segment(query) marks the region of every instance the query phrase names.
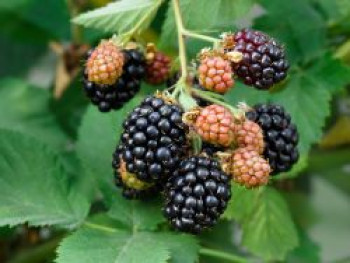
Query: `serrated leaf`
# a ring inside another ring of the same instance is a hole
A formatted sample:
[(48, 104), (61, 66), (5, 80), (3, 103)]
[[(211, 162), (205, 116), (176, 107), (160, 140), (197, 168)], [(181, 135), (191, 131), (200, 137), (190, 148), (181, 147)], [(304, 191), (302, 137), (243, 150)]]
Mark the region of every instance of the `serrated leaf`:
[(326, 43), (326, 26), (324, 21), (320, 15), (311, 5), (309, 1), (300, 0), (290, 1), (286, 1), (281, 5), (280, 0), (262, 0), (261, 3), (267, 13), (262, 17), (257, 19), (254, 27), (270, 34), (286, 45), (288, 58), (293, 62), (300, 60), (306, 60), (310, 58), (323, 53)]
[(0, 189), (1, 193), (0, 202), (0, 225), (14, 225), (27, 222), (31, 225), (54, 225), (75, 226), (83, 221), (88, 212), (89, 206), (87, 198), (85, 198), (64, 170), (58, 156), (39, 141), (35, 139), (22, 134), (3, 130), (0, 130)]
[(14, 79), (5, 79), (0, 81), (0, 111), (2, 114), (0, 120), (0, 128), (4, 128), (22, 132), (26, 134), (30, 135), (56, 147), (63, 147), (67, 142), (67, 137), (56, 122), (54, 115), (49, 111), (49, 104), (50, 96), (49, 92), (50, 91), (32, 87), (20, 80)]
[(137, 96), (119, 110), (108, 113), (102, 113), (94, 106), (89, 106), (84, 116), (78, 133), (77, 152), (78, 156), (81, 161), (85, 175), (93, 179), (96, 185), (102, 187), (106, 192), (109, 191), (113, 196), (114, 192), (110, 189), (114, 189), (113, 182), (112, 155), (117, 145), (122, 129), (122, 124), (125, 118), (134, 107), (139, 104), (142, 99), (142, 96)]
[[(254, 2), (253, 0), (218, 0), (214, 1), (204, 0), (183, 0), (179, 2), (184, 25), (187, 29), (195, 31), (206, 29), (207, 30), (214, 31), (219, 28), (226, 27), (233, 27), (227, 30), (233, 30), (235, 20), (245, 15), (247, 11), (251, 8)], [(172, 47), (176, 46), (176, 36), (177, 32), (174, 15), (173, 6), (170, 4), (167, 14), (167, 17), (162, 28), (161, 45), (164, 47)], [(200, 12), (198, 8), (198, 7), (200, 7)]]
[(160, 242), (166, 244), (171, 254), (171, 258), (169, 262), (172, 263), (189, 263), (198, 262), (198, 258), (199, 246), (198, 242), (194, 236), (190, 235), (182, 234), (178, 234), (174, 232), (160, 232), (157, 237)]
[(296, 263), (316, 263), (321, 262), (320, 250), (321, 250), (319, 246), (313, 241), (309, 237), (306, 232), (300, 229), (298, 232), (299, 235), (300, 245), (289, 254), (287, 259), (286, 262), (291, 263), (295, 262)]
[(131, 232), (113, 228), (98, 228), (84, 227), (63, 241), (58, 250), (58, 257), (56, 260), (57, 263), (70, 263), (75, 262), (94, 263), (98, 262), (103, 263), (166, 263), (169, 258), (169, 253), (166, 247), (166, 244), (159, 240), (157, 234), (149, 232)]
[(232, 196), (230, 200), (227, 208), (222, 218), (230, 219), (234, 219), (239, 222), (243, 222), (251, 213), (254, 208), (254, 205), (257, 200), (259, 192), (262, 190), (260, 189), (248, 189), (243, 186), (237, 184), (233, 184), (231, 187)]
[(135, 200), (127, 200), (123, 197), (119, 191), (115, 193), (115, 197), (112, 203), (113, 203), (108, 215), (122, 223), (131, 229), (138, 229), (145, 230), (143, 229), (153, 230), (157, 228), (157, 226), (165, 220), (162, 214), (161, 209), (162, 204), (159, 199), (141, 201)]
[(283, 260), (289, 251), (298, 246), (298, 237), (296, 229), (287, 206), (284, 200), (278, 192), (270, 187), (266, 187), (252, 190), (235, 184), (232, 190), (232, 197), (224, 216), (229, 219), (236, 219), (242, 226), (243, 232), (242, 245), (254, 254), (266, 260)]
[(258, 193), (258, 197), (253, 210), (248, 218), (244, 219), (243, 226), (243, 230), (242, 245), (254, 254), (268, 261), (275, 260), (284, 260), (288, 252), (293, 249), (298, 245), (298, 235), (287, 206), (285, 202), (278, 192), (271, 188), (266, 188), (265, 190)]
[(257, 103), (263, 103), (270, 102), (283, 105), (292, 117), (292, 121), (297, 125), (300, 136), (299, 150), (302, 154), (306, 154), (312, 145), (320, 139), (322, 135), (322, 129), (329, 114), (329, 105), (332, 94), (344, 88), (345, 84), (350, 82), (350, 73), (349, 68), (343, 65), (339, 61), (332, 59), (328, 54), (312, 62), (312, 65), (305, 68), (298, 68), (297, 70), (291, 71), (290, 76), (283, 90), (276, 93), (263, 92), (252, 88), (238, 86), (226, 96), (229, 102), (234, 105), (241, 101), (246, 101), (249, 105), (253, 105)]
[(85, 13), (84, 13), (73, 19), (73, 22), (88, 27), (99, 29), (106, 32), (122, 34), (128, 33), (130, 31), (137, 25), (139, 26), (138, 31), (140, 31), (148, 27), (162, 2), (162, 0), (121, 0), (108, 4), (107, 6)]

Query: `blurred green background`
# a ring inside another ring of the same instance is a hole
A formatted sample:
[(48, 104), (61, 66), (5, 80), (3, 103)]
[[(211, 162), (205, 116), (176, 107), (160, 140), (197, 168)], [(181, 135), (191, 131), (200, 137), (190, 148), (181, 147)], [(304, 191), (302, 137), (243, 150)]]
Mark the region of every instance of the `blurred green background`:
[[(293, 69), (289, 86), (290, 93), (284, 92), (283, 98), (276, 96), (276, 101), (281, 101), (294, 111), (294, 116), (298, 116), (304, 135), (313, 144), (308, 157), (304, 150), (303, 161), (293, 174), (283, 175), (273, 183), (285, 195), (300, 232), (300, 246), (289, 255), (287, 262), (350, 262), (350, 75), (350, 0), (272, 0), (256, 1), (232, 0), (237, 2), (239, 18), (233, 21), (223, 21), (217, 30), (233, 30), (238, 27), (249, 26), (266, 31), (286, 43)], [(80, 121), (88, 104), (81, 90), (79, 79), (79, 69), (85, 52), (101, 38), (110, 35), (95, 29), (85, 29), (71, 24), (70, 19), (79, 13), (108, 4), (108, 0), (1, 0), (0, 8), (0, 128), (16, 130), (35, 136), (69, 155), (76, 139)], [(51, 262), (56, 247), (65, 233), (51, 228), (32, 228), (22, 226), (14, 228), (0, 228), (0, 262)], [(165, 16), (164, 6), (148, 31), (142, 36), (145, 40), (160, 41), (165, 50), (174, 54), (172, 43), (164, 43), (164, 37), (160, 37), (161, 24)], [(237, 87), (233, 93), (228, 95), (228, 99), (233, 102), (243, 100), (254, 103), (257, 94), (246, 87)], [(200, 43), (191, 43), (189, 49), (191, 54), (200, 47)], [(74, 170), (74, 161), (68, 157), (67, 166)], [(207, 33), (215, 35), (212, 29), (208, 28)], [(323, 92), (324, 86), (332, 92)], [(258, 99), (268, 96), (259, 94)], [(302, 97), (307, 93), (310, 97)]]

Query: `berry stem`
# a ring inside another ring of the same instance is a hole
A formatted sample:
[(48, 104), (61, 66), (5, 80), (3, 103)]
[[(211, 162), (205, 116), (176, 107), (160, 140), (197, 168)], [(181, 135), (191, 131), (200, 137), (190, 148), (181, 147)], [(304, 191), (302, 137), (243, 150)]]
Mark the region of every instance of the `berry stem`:
[(186, 80), (188, 72), (187, 71), (187, 63), (186, 50), (184, 38), (184, 34), (183, 33), (185, 29), (184, 30), (183, 22), (180, 10), (180, 5), (179, 0), (173, 0), (173, 4), (175, 17), (177, 28), (178, 38), (179, 54), (181, 66), (181, 77), (179, 81)]
[(232, 262), (244, 263), (249, 262), (245, 258), (240, 256), (229, 253), (224, 252), (212, 249), (206, 248), (202, 248), (199, 250), (199, 254), (205, 256), (207, 256), (215, 258)]
[(193, 93), (197, 96), (205, 100), (212, 102), (216, 104), (221, 105), (230, 110), (234, 116), (238, 119), (242, 119), (245, 115), (245, 113), (241, 110), (234, 107), (219, 99), (214, 97), (211, 92), (202, 91), (197, 89), (192, 89), (192, 93)]
[(214, 43), (214, 45), (218, 43), (220, 40), (216, 38), (200, 34), (190, 31), (186, 29), (184, 29), (183, 28), (182, 33), (184, 36), (188, 37), (205, 41)]

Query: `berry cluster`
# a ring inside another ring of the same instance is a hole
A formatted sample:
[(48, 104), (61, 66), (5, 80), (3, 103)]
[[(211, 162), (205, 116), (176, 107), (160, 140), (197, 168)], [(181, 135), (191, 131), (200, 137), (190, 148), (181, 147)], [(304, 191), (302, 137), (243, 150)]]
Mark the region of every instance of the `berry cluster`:
[(299, 136), (296, 126), (291, 121), (291, 117), (282, 106), (270, 104), (259, 104), (254, 106), (254, 108), (246, 114), (248, 119), (257, 123), (263, 129), (265, 143), (264, 156), (269, 162), (273, 172), (272, 174), (289, 171), (298, 160), (299, 154), (297, 147)]
[[(147, 60), (145, 55), (141, 48), (131, 45), (132, 48), (128, 48), (122, 49), (111, 41), (103, 41), (93, 50), (89, 51), (86, 61), (83, 77), (83, 85), (85, 93), (94, 105), (97, 105), (101, 112), (107, 112), (113, 109), (115, 110), (119, 109), (134, 96), (140, 89), (142, 80), (146, 77), (146, 81), (150, 80), (154, 80), (155, 76), (160, 75), (155, 71), (168, 72), (170, 69), (170, 59), (158, 51), (155, 59), (151, 62)], [(162, 78), (157, 77), (157, 84), (165, 82), (167, 75)], [(167, 64), (159, 64), (159, 57), (167, 61)]]
[[(142, 80), (154, 85), (166, 82), (168, 89), (146, 97), (141, 103), (130, 112), (124, 121), (119, 142), (115, 150), (112, 163), (115, 185), (120, 188), (123, 196), (128, 199), (141, 199), (150, 198), (161, 193), (164, 201), (163, 212), (171, 225), (177, 230), (196, 234), (215, 225), (219, 218), (224, 212), (231, 197), (231, 180), (248, 188), (259, 187), (267, 184), (271, 175), (290, 170), (298, 159), (298, 132), (289, 115), (280, 105), (257, 105), (251, 108), (244, 104), (237, 108), (226, 104), (222, 95), (228, 92), (234, 85), (236, 76), (248, 84), (260, 89), (267, 89), (285, 78), (288, 67), (283, 48), (274, 40), (261, 32), (249, 30), (243, 30), (233, 34), (225, 34), (220, 46), (215, 46), (215, 50), (205, 49), (198, 56), (199, 64), (194, 71), (189, 68), (170, 74), (171, 59), (157, 50), (153, 44), (147, 44), (146, 49), (136, 46), (123, 48), (112, 41), (104, 41), (89, 53), (84, 71), (84, 88), (87, 95), (102, 112), (120, 108), (126, 102), (131, 99), (140, 88)], [(181, 79), (181, 72), (190, 72)]]

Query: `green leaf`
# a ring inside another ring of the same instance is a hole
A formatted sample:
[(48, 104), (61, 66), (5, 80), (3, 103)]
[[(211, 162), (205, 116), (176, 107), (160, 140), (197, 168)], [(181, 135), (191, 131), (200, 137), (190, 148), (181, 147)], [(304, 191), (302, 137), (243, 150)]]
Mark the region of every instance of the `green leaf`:
[(0, 128), (4, 128), (19, 131), (40, 139), (42, 141), (56, 147), (63, 147), (67, 142), (67, 137), (57, 124), (54, 116), (49, 109), (49, 104), (50, 96), (49, 91), (29, 86), (21, 80), (13, 79), (4, 79), (0, 81), (0, 111), (2, 115), (0, 119)]
[(312, 241), (305, 231), (304, 231), (300, 229), (299, 232), (298, 230), (299, 234), (300, 245), (289, 254), (287, 258), (286, 262), (291, 263), (295, 262), (296, 263), (316, 263), (321, 262), (320, 252), (320, 248), (316, 243)]
[(4, 130), (0, 130), (0, 146), (1, 150), (0, 157), (0, 189), (1, 193), (0, 202), (0, 225), (14, 225), (27, 222), (31, 225), (62, 225), (71, 227), (79, 224), (83, 221), (89, 210), (89, 205), (88, 201), (80, 191), (79, 187), (65, 172), (58, 156), (39, 141), (21, 134)]
[(274, 93), (265, 92), (242, 86), (238, 86), (231, 92), (227, 96), (228, 101), (233, 104), (237, 104), (240, 101), (244, 101), (251, 105), (258, 103), (272, 102), (283, 105), (292, 117), (292, 121), (297, 125), (300, 136), (299, 150), (303, 154), (307, 154), (312, 144), (318, 141), (322, 135), (322, 129), (329, 114), (331, 95), (344, 88), (345, 84), (350, 82), (350, 73), (349, 68), (345, 66), (338, 61), (333, 59), (328, 54), (315, 60), (306, 68), (296, 68), (290, 72), (290, 76), (285, 85), (285, 87), (282, 91)]
[(194, 236), (190, 235), (182, 234), (178, 234), (174, 232), (160, 232), (157, 237), (158, 240), (164, 244), (166, 244), (171, 254), (170, 263), (189, 263), (198, 262), (198, 256), (199, 246), (198, 242)]
[(94, 106), (89, 106), (84, 116), (78, 133), (77, 152), (86, 176), (90, 177), (98, 186), (103, 187), (104, 191), (114, 194), (113, 178), (112, 161), (112, 155), (119, 141), (119, 138), (122, 131), (122, 124), (125, 118), (134, 107), (139, 104), (142, 99), (142, 97), (138, 95), (123, 107), (122, 109), (108, 113), (102, 113)]
[(287, 253), (298, 245), (298, 237), (296, 229), (287, 206), (280, 194), (275, 190), (269, 187), (254, 189), (247, 189), (241, 186), (234, 184), (232, 191), (232, 197), (224, 216), (229, 219), (236, 219), (242, 226), (243, 232), (242, 243), (250, 252), (268, 261), (275, 260), (282, 260), (286, 258)]
[[(0, 78), (8, 76), (24, 76), (29, 70), (33, 66), (33, 62), (38, 60), (48, 49), (44, 46), (38, 45), (34, 45), (27, 42), (25, 43), (11, 39), (12, 38), (1, 35), (0, 38), (0, 50), (6, 50), (6, 55), (5, 57), (10, 59), (0, 59)], [(3, 17), (0, 12), (0, 23), (2, 23), (1, 19)], [(29, 28), (23, 27), (27, 30)]]
[[(253, 0), (224, 0), (208, 1), (198, 0), (180, 0), (180, 7), (184, 25), (187, 29), (196, 31), (205, 29), (211, 31), (216, 31), (216, 29), (224, 27), (232, 27), (227, 30), (233, 30), (233, 26), (235, 20), (246, 15), (246, 13), (252, 6), (254, 2)], [(173, 8), (171, 4), (168, 10), (166, 19), (163, 26), (161, 40), (161, 45), (164, 47), (172, 47), (176, 46), (177, 40), (176, 36), (177, 32)], [(197, 8), (200, 7), (200, 10)]]
[[(298, 235), (287, 206), (285, 202), (278, 192), (271, 188), (267, 188), (258, 193), (258, 198), (252, 211), (249, 218), (244, 219), (243, 226), (243, 230), (242, 245), (254, 254), (268, 261), (275, 260), (285, 260), (287, 253), (298, 245)], [(248, 203), (247, 206), (252, 205)]]
[(0, 12), (7, 17), (11, 16), (11, 19), (6, 21), (6, 27), (14, 31), (14, 26), (16, 26), (16, 31), (20, 31), (19, 34), (25, 33), (22, 27), (15, 25), (22, 24), (28, 31), (28, 28), (35, 32), (36, 31), (41, 30), (43, 35), (45, 35), (47, 42), (49, 37), (59, 39), (70, 39), (70, 28), (69, 19), (70, 19), (66, 1), (60, 0), (47, 0), (44, 5), (37, 0), (15, 0), (13, 1), (6, 1), (0, 5)]
[(245, 219), (251, 214), (253, 209), (254, 209), (254, 205), (257, 200), (260, 189), (247, 189), (243, 186), (236, 184), (231, 185), (231, 189), (232, 196), (229, 202), (228, 207), (224, 213), (223, 218), (230, 219), (234, 219), (240, 222), (244, 222)]
[(112, 218), (117, 220), (125, 225), (131, 229), (139, 229), (144, 230), (146, 229), (151, 230), (155, 230), (160, 223), (164, 222), (164, 218), (161, 212), (161, 207), (162, 203), (158, 200), (147, 200), (143, 201), (133, 200), (126, 200), (121, 194), (119, 190), (115, 195), (112, 206), (108, 214)]
[(98, 225), (91, 224), (81, 229), (63, 241), (58, 250), (58, 257), (56, 260), (57, 263), (70, 263), (75, 262), (94, 263), (98, 262), (103, 263), (166, 263), (169, 258), (169, 253), (166, 246), (167, 244), (161, 241), (156, 233), (146, 232), (130, 232), (108, 227), (101, 227)]
[(138, 33), (148, 27), (155, 15), (163, 0), (122, 0), (111, 3), (104, 7), (85, 13), (84, 13), (73, 19), (73, 22), (84, 26), (98, 29), (107, 32), (122, 34), (128, 33), (133, 30), (136, 25)]
[(320, 15), (311, 5), (309, 1), (302, 0), (288, 1), (284, 1), (282, 5), (279, 0), (262, 0), (261, 3), (266, 10), (267, 14), (256, 20), (254, 27), (270, 34), (275, 37), (286, 46), (289, 59), (293, 62), (301, 60), (306, 60), (310, 58), (323, 53), (326, 45), (326, 26), (324, 21)]

